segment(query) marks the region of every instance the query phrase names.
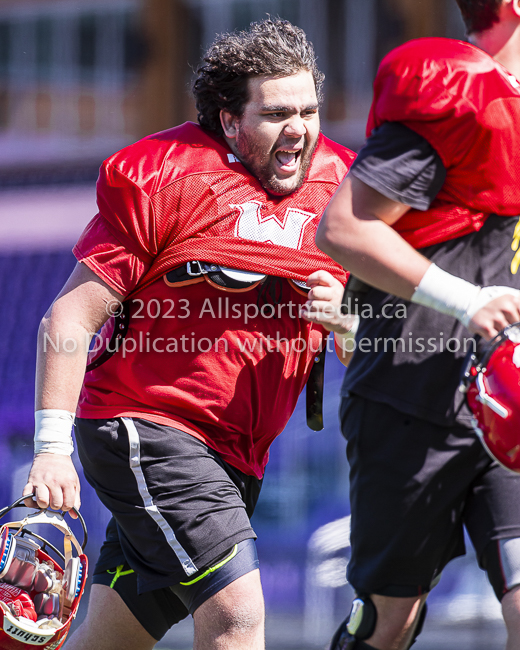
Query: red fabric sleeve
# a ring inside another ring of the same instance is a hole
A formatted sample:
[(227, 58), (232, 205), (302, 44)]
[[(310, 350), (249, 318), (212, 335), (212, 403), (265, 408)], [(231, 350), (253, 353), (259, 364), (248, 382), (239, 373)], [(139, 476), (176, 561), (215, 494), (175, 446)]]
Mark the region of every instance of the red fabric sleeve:
[(124, 175), (114, 166), (106, 161), (101, 170), (97, 185), (97, 200), (100, 215), (105, 219), (107, 227), (122, 245), (126, 247), (128, 251), (149, 265), (158, 252), (154, 215), (149, 196), (143, 191), (135, 181)]
[(73, 250), (75, 256), (115, 290), (125, 296), (132, 292), (142, 277), (150, 267), (158, 252), (158, 241), (152, 204), (148, 196), (136, 182), (126, 176), (108, 161), (102, 166), (97, 184), (97, 199), (99, 212), (87, 226)]
[(74, 254), (78, 261), (84, 263), (99, 277), (113, 289), (124, 296), (130, 294), (150, 266), (131, 253), (116, 239), (108, 228), (105, 220), (99, 213), (91, 220), (73, 249)]
[(475, 98), (483, 84), (496, 73), (496, 65), (491, 57), (468, 43), (439, 38), (426, 38), (409, 42), (395, 49), (382, 60), (374, 84), (374, 98), (367, 125), (367, 135), (376, 127), (386, 121), (401, 122), (425, 138), (438, 153), (447, 169), (459, 163), (474, 143), (476, 135)]

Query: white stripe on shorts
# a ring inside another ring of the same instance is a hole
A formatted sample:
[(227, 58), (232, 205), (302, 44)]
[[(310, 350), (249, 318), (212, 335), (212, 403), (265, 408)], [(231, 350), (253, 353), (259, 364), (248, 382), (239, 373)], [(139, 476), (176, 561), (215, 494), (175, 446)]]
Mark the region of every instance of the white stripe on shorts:
[(187, 576), (192, 575), (198, 570), (192, 560), (177, 539), (173, 530), (159, 511), (152, 498), (148, 490), (140, 462), (140, 438), (132, 418), (121, 418), (128, 432), (130, 448), (130, 467), (136, 479), (139, 492), (147, 512), (154, 520), (163, 532), (167, 541), (179, 560)]

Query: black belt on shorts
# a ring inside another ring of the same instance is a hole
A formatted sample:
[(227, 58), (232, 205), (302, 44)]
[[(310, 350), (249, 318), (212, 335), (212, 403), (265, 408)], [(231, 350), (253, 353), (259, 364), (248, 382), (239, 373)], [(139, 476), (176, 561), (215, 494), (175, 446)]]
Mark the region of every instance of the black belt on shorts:
[[(323, 403), (324, 371), (326, 347), (317, 355), (308, 378), (306, 389), (306, 419), (308, 427), (315, 431), (323, 430)], [(244, 283), (240, 281), (235, 281), (221, 273), (218, 265), (203, 262), (191, 261), (166, 273), (168, 284), (183, 283), (191, 279), (199, 277), (206, 273), (211, 273), (212, 281), (220, 286), (236, 289), (244, 289)], [(110, 340), (105, 350), (95, 359), (86, 366), (86, 372), (96, 369), (104, 363), (116, 353), (128, 332), (130, 320), (130, 302), (122, 302), (120, 313), (114, 314), (114, 329)]]

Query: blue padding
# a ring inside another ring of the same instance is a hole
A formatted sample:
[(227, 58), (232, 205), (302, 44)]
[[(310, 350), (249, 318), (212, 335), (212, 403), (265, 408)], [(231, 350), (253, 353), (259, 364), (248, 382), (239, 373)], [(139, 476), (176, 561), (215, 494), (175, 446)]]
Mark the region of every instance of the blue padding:
[(79, 595), (81, 588), (83, 572), (83, 567), (80, 563), (78, 573), (77, 586), (75, 594), (75, 598)]
[(7, 537), (6, 544), (2, 557), (0, 560), (0, 573), (4, 570), (9, 556), (9, 553), (12, 543), (13, 536), (10, 532)]

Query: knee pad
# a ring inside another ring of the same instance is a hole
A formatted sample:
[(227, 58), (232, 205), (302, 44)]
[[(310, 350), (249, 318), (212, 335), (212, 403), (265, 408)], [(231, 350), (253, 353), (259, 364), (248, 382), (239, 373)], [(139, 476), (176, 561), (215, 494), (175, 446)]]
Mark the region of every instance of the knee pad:
[(333, 638), (329, 650), (376, 650), (374, 647), (361, 640), (354, 637), (349, 634), (346, 628), (346, 624), (348, 623), (348, 618), (340, 625)]
[(349, 616), (340, 626), (336, 632), (331, 642), (330, 650), (369, 650), (373, 648), (363, 641), (370, 637), (374, 632), (377, 620), (377, 611), (371, 599), (367, 596), (357, 597), (353, 602)]
[[(349, 617), (343, 621), (333, 637), (329, 650), (374, 650), (372, 646), (366, 643), (364, 639), (369, 638), (374, 632), (377, 620), (377, 611), (372, 601), (368, 596), (356, 598), (353, 603)], [(420, 611), (413, 637), (406, 650), (410, 649), (417, 639), (422, 630), (426, 616), (427, 610), (427, 606), (425, 602)]]
[(480, 561), (481, 566), (486, 570), (489, 580), (499, 601), (502, 599), (505, 594), (516, 586), (520, 585), (520, 538), (507, 538), (491, 541), (485, 548)]

